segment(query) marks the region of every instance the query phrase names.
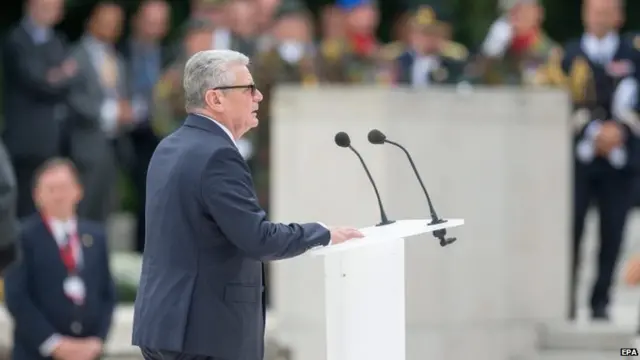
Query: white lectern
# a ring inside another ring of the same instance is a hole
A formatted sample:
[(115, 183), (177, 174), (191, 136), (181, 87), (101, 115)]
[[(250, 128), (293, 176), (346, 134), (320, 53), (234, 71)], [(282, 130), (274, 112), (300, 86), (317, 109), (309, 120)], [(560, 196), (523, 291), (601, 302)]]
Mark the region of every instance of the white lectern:
[[(361, 229), (365, 237), (361, 239), (349, 241), (345, 243), (313, 250), (308, 252), (308, 256), (324, 256), (324, 271), (325, 275), (327, 360), (405, 360), (405, 281), (404, 242), (405, 238), (446, 228), (456, 227), (465, 224), (463, 219), (449, 219), (445, 222), (437, 225), (428, 225), (430, 220), (400, 220), (392, 224)], [(440, 249), (439, 240), (432, 238), (434, 248)]]

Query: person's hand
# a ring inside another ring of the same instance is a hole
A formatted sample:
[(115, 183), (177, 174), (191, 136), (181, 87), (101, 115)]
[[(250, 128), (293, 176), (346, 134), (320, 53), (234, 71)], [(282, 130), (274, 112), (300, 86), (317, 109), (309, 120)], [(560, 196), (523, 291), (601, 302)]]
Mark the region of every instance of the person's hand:
[(125, 100), (120, 100), (119, 105), (119, 116), (118, 120), (121, 125), (125, 125), (131, 123), (134, 119), (134, 115), (133, 110), (129, 101)]
[(330, 244), (333, 245), (339, 244), (352, 239), (361, 238), (365, 236), (358, 230), (353, 228), (341, 227), (331, 227), (330, 230), (331, 237), (330, 240)]
[(61, 70), (61, 68), (53, 68), (48, 71), (46, 75), (46, 79), (49, 84), (55, 84), (59, 82), (64, 78), (64, 74)]
[(622, 145), (623, 141), (623, 132), (620, 126), (616, 123), (612, 121), (608, 121), (603, 124), (596, 138), (596, 147), (599, 155), (608, 155), (611, 150), (616, 147)]
[(80, 341), (76, 339), (68, 337), (63, 337), (52, 353), (52, 357), (57, 360), (74, 360), (83, 358), (83, 350), (82, 345)]
[(102, 340), (96, 337), (91, 337), (86, 339), (81, 340), (82, 344), (82, 359), (89, 360), (94, 360), (99, 358), (103, 350), (103, 344)]
[(628, 286), (635, 286), (640, 284), (640, 256), (637, 256), (631, 259), (630, 259), (628, 263), (624, 272), (624, 276), (625, 282)]
[(60, 68), (63, 74), (67, 77), (71, 77), (75, 75), (78, 69), (78, 66), (76, 60), (72, 58), (65, 60), (62, 64)]

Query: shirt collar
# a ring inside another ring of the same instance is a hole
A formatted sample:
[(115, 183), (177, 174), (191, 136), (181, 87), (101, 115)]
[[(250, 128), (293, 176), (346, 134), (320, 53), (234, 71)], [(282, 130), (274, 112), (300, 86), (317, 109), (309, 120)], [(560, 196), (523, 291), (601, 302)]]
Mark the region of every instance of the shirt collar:
[(23, 19), (22, 23), (27, 32), (33, 38), (36, 43), (46, 42), (48, 39), (51, 31), (49, 28), (37, 25), (28, 15)]
[(72, 218), (65, 221), (59, 219), (53, 218), (48, 218), (46, 220), (51, 232), (58, 243), (65, 241), (66, 236), (77, 232), (77, 218)]
[(602, 56), (606, 56), (610, 60), (612, 59), (619, 45), (620, 39), (618, 34), (614, 32), (610, 32), (604, 37), (600, 39), (591, 34), (587, 33), (584, 34), (581, 41), (583, 49), (592, 60), (601, 60), (599, 59), (592, 59)]
[(222, 129), (228, 136), (233, 142), (236, 147), (238, 146), (237, 143), (230, 130), (219, 122), (212, 118), (208, 116), (201, 114), (196, 114), (204, 118), (208, 119), (212, 121)]

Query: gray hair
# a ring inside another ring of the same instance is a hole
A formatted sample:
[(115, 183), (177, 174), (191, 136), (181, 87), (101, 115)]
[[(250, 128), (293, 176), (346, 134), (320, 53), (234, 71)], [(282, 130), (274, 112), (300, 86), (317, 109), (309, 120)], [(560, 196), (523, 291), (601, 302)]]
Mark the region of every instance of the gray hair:
[(185, 93), (185, 107), (187, 111), (205, 107), (205, 103), (204, 96), (206, 91), (217, 87), (228, 86), (232, 86), (235, 80), (235, 75), (230, 69), (235, 66), (249, 66), (249, 58), (245, 55), (239, 52), (228, 50), (205, 50), (197, 53), (190, 58), (185, 65), (183, 81), (183, 85)]

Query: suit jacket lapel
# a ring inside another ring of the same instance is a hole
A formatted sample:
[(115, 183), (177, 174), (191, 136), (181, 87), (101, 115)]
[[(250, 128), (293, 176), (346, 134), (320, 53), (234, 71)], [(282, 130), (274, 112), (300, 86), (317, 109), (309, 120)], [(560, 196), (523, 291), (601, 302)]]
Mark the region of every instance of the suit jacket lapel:
[(39, 235), (37, 238), (47, 239), (40, 245), (46, 253), (52, 254), (55, 259), (56, 263), (58, 263), (65, 273), (67, 272), (65, 265), (60, 255), (60, 249), (56, 240), (54, 236), (48, 228), (43, 219), (38, 215), (40, 225), (38, 229)]
[(83, 278), (87, 268), (90, 261), (92, 261), (95, 254), (94, 245), (95, 241), (93, 236), (87, 229), (84, 225), (82, 221), (78, 221), (77, 230), (77, 234), (82, 253), (82, 261), (80, 269), (80, 273)]

